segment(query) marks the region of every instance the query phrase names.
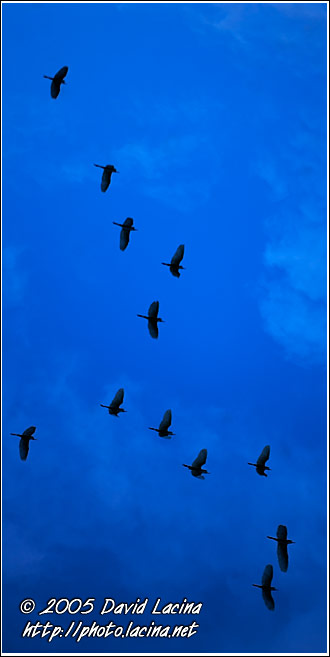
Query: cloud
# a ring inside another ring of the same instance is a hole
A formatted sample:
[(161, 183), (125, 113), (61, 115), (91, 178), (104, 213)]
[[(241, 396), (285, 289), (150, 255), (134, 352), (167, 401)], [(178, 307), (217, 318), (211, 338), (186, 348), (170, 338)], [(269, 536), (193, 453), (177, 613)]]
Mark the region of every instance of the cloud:
[(252, 168), (259, 178), (266, 183), (266, 194), (269, 200), (270, 215), (264, 220), (266, 240), (263, 256), (264, 269), (261, 278), (260, 308), (266, 330), (284, 347), (288, 357), (300, 362), (320, 363), (324, 362), (326, 351), (326, 273), (327, 263), (326, 188), (325, 113), (322, 113), (322, 93), (315, 100), (307, 100), (294, 117), (286, 113), (285, 121), (276, 141), (272, 136), (273, 117), (265, 117), (265, 126), (268, 122), (268, 147), (259, 146)]
[(3, 249), (3, 264), (4, 290), (4, 302), (10, 306), (19, 306), (22, 301), (26, 287), (26, 275), (19, 266), (24, 249), (23, 247), (13, 246), (5, 246)]
[(200, 154), (203, 150), (205, 155), (210, 150), (205, 137), (201, 134), (188, 134), (181, 136), (175, 136), (154, 146), (146, 142), (130, 142), (115, 150), (115, 160), (125, 162), (125, 174), (136, 180), (146, 195), (160, 200), (183, 211), (189, 211), (197, 204), (204, 202), (208, 197), (212, 179), (207, 182), (203, 180), (196, 185), (195, 178), (200, 161)]
[(325, 362), (326, 346), (326, 306), (316, 304), (304, 297), (304, 295), (291, 287), (286, 279), (284, 283), (275, 282), (267, 287), (265, 299), (261, 302), (261, 312), (265, 322), (265, 327), (272, 336), (285, 347), (288, 356), (301, 359), (316, 363)]
[(266, 247), (264, 253), (264, 270), (260, 306), (266, 329), (285, 349), (288, 356), (301, 361), (319, 363), (324, 362), (326, 351), (326, 227), (321, 216), (312, 216), (310, 207), (301, 205), (299, 210), (290, 210), (290, 204), (288, 210), (284, 208), (267, 225), (266, 229), (268, 233)]

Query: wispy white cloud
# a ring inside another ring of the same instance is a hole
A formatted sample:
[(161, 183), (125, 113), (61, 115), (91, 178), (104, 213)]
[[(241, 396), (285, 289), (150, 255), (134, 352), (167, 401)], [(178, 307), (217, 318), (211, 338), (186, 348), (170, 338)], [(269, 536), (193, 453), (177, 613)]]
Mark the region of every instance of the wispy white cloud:
[(196, 177), (198, 173), (200, 151), (208, 147), (203, 136), (199, 134), (187, 134), (179, 137), (174, 137), (155, 146), (145, 141), (128, 143), (114, 151), (116, 160), (124, 162), (125, 173), (133, 179), (139, 181), (140, 188), (150, 197), (160, 199), (166, 203), (183, 211), (188, 211), (197, 203), (203, 202), (208, 196), (212, 180), (199, 182), (196, 186)]
[(12, 246), (7, 245), (3, 249), (3, 264), (4, 302), (10, 306), (16, 306), (20, 304), (23, 298), (26, 285), (26, 277), (20, 265), (20, 261), (24, 251), (24, 247)]
[[(264, 253), (264, 275), (260, 300), (260, 306), (266, 329), (285, 349), (288, 356), (300, 361), (317, 363), (324, 362), (326, 350), (326, 258), (327, 254), (325, 213), (322, 207), (318, 208), (317, 191), (311, 191), (311, 196), (307, 202), (297, 200), (297, 208), (292, 207), (290, 195), (282, 202), (283, 208), (275, 214), (272, 221), (266, 222), (267, 241)], [(280, 180), (274, 183), (274, 190), (282, 189)]]
[(264, 297), (261, 302), (261, 310), (265, 323), (265, 327), (274, 338), (283, 345), (289, 357), (313, 363), (325, 362), (326, 342), (326, 305), (313, 302), (301, 292), (291, 286), (287, 278), (283, 281), (274, 281), (266, 287)]

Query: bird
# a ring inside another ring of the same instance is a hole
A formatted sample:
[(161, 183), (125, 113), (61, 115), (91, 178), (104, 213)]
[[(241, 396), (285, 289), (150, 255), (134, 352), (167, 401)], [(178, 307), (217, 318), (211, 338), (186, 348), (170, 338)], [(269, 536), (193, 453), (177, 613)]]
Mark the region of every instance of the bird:
[(155, 301), (151, 303), (148, 312), (148, 316), (137, 314), (137, 316), (143, 318), (148, 319), (148, 329), (151, 337), (157, 340), (158, 336), (158, 322), (164, 322), (164, 319), (158, 318), (159, 306), (159, 301)]
[(256, 467), (256, 472), (260, 475), (266, 476), (267, 478), (267, 474), (265, 474), (265, 470), (270, 470), (270, 468), (264, 465), (269, 458), (270, 454), (270, 446), (268, 445), (266, 446), (265, 446), (257, 460), (257, 463), (248, 463), (248, 464)]
[(267, 538), (277, 541), (277, 555), (280, 568), (282, 572), (287, 572), (288, 566), (288, 556), (287, 545), (295, 543), (294, 541), (287, 539), (287, 527), (284, 525), (279, 525), (277, 529), (277, 538), (271, 536), (267, 536)]
[(130, 234), (131, 231), (135, 231), (137, 230), (133, 225), (133, 219), (129, 217), (127, 217), (124, 222), (123, 224), (117, 223), (118, 222), (113, 222), (113, 224), (122, 227), (122, 229), (120, 233), (120, 250), (124, 251), (126, 248), (129, 242)]
[(51, 89), (51, 97), (55, 99), (57, 98), (60, 92), (61, 86), (61, 84), (66, 84), (64, 80), (64, 79), (68, 72), (68, 67), (64, 66), (56, 73), (54, 77), (47, 76), (45, 75), (43, 76), (44, 78), (52, 80)]
[(33, 435), (36, 430), (36, 426), (31, 426), (25, 430), (22, 434), (15, 433), (11, 433), (11, 435), (18, 436), (20, 437), (19, 447), (19, 451), (21, 460), (26, 461), (28, 455), (29, 449), (29, 440), (37, 440)]
[(114, 397), (109, 406), (101, 404), (99, 405), (102, 407), (108, 408), (109, 410), (109, 414), (113, 415), (117, 417), (118, 417), (118, 413), (123, 412), (128, 412), (124, 409), (119, 407), (123, 403), (124, 395), (124, 389), (120, 388), (116, 393)]
[(260, 585), (253, 584), (253, 586), (257, 587), (262, 589), (262, 596), (266, 606), (270, 610), (274, 610), (275, 604), (272, 596), (270, 591), (276, 591), (277, 589), (271, 586), (273, 575), (273, 566), (269, 563), (265, 568), (262, 577), (262, 584)]
[(104, 192), (107, 190), (110, 184), (111, 180), (111, 176), (113, 172), (119, 173), (114, 166), (115, 165), (108, 165), (104, 166), (96, 164), (94, 164), (95, 167), (102, 168), (103, 170), (102, 178), (101, 183), (101, 191)]
[(158, 432), (159, 436), (162, 437), (167, 438), (170, 436), (176, 435), (171, 431), (167, 431), (172, 422), (172, 413), (170, 409), (169, 409), (165, 411), (163, 418), (160, 424), (158, 429), (151, 427), (148, 428), (157, 432)]
[(171, 260), (171, 262), (169, 263), (162, 262), (163, 265), (168, 266), (170, 267), (170, 271), (172, 275), (178, 278), (180, 277), (180, 273), (179, 270), (185, 268), (180, 265), (184, 255), (184, 246), (182, 243), (177, 249)]
[(206, 470), (201, 467), (206, 463), (207, 455), (207, 449), (201, 449), (198, 455), (191, 465), (189, 465), (183, 464), (184, 467), (188, 468), (193, 476), (203, 480), (206, 478), (201, 475), (204, 474), (211, 474)]

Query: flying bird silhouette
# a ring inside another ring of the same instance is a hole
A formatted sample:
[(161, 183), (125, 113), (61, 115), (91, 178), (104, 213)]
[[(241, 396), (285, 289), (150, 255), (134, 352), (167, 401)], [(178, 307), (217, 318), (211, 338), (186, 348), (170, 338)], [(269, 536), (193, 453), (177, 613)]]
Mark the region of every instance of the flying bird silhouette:
[(44, 78), (52, 80), (51, 89), (51, 97), (55, 99), (57, 98), (60, 92), (61, 86), (61, 84), (66, 84), (64, 80), (64, 79), (68, 72), (68, 67), (64, 66), (56, 73), (54, 77), (47, 76), (45, 75), (43, 76)]
[(126, 248), (129, 242), (130, 236), (130, 231), (134, 231), (138, 230), (133, 226), (133, 219), (129, 217), (127, 217), (123, 224), (117, 223), (118, 222), (113, 222), (113, 224), (122, 227), (122, 229), (120, 233), (120, 250), (124, 251)]
[(16, 436), (20, 437), (19, 447), (20, 459), (26, 461), (28, 455), (29, 449), (29, 441), (32, 440), (38, 440), (32, 436), (36, 430), (36, 427), (32, 426), (28, 428), (21, 434), (16, 433), (12, 433), (10, 434)]
[(171, 431), (167, 431), (172, 422), (172, 414), (170, 409), (169, 409), (165, 411), (162, 421), (161, 421), (158, 430), (157, 428), (149, 427), (149, 429), (158, 432), (159, 436), (162, 437), (167, 438), (170, 436), (176, 435)]
[(180, 277), (180, 273), (179, 270), (185, 268), (180, 265), (184, 255), (184, 246), (182, 243), (177, 249), (175, 253), (172, 258), (170, 263), (162, 263), (163, 265), (168, 266), (170, 267), (170, 271), (172, 275), (178, 278)]
[(288, 544), (292, 544), (296, 542), (287, 539), (287, 527), (283, 525), (279, 525), (277, 529), (277, 538), (271, 536), (267, 536), (267, 538), (277, 541), (277, 553), (278, 561), (280, 568), (282, 572), (287, 572), (288, 566), (288, 552), (287, 548)]
[(164, 319), (158, 318), (159, 306), (159, 301), (155, 301), (151, 303), (148, 312), (148, 316), (137, 314), (138, 318), (139, 316), (148, 320), (148, 329), (151, 337), (157, 340), (158, 336), (158, 322), (164, 322)]
[(96, 164), (94, 164), (95, 167), (102, 168), (103, 170), (102, 178), (101, 183), (101, 191), (104, 192), (107, 190), (110, 184), (111, 180), (111, 176), (113, 172), (119, 173), (114, 166), (115, 165), (108, 165), (104, 166)]
[(126, 409), (120, 408), (120, 407), (123, 402), (124, 396), (124, 389), (120, 388), (117, 392), (109, 406), (101, 404), (99, 405), (102, 407), (108, 408), (110, 414), (115, 416), (118, 417), (118, 413), (123, 412), (128, 412), (124, 410)]
[(265, 474), (265, 470), (270, 470), (270, 468), (264, 465), (269, 458), (270, 454), (270, 446), (268, 445), (266, 446), (265, 446), (257, 460), (257, 463), (248, 463), (248, 464), (256, 467), (256, 472), (260, 475), (266, 476), (267, 478), (267, 474)]
[(202, 474), (211, 474), (206, 470), (201, 467), (206, 463), (207, 455), (207, 449), (202, 449), (199, 453), (198, 455), (191, 465), (189, 465), (183, 464), (184, 467), (188, 468), (193, 476), (204, 480), (205, 478)]
[(257, 587), (262, 589), (262, 596), (266, 606), (270, 610), (274, 610), (275, 604), (272, 596), (270, 591), (276, 591), (277, 589), (271, 586), (273, 575), (273, 566), (269, 563), (265, 568), (262, 577), (262, 584), (260, 585), (253, 584), (253, 586)]

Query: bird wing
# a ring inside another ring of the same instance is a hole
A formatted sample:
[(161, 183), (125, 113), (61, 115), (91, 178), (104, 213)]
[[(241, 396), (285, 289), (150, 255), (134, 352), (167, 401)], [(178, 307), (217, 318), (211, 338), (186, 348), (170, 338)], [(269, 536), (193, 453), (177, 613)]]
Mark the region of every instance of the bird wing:
[(288, 566), (288, 555), (287, 544), (278, 542), (277, 547), (277, 553), (278, 561), (280, 568), (281, 572), (287, 572)]
[(287, 527), (283, 525), (279, 525), (277, 529), (277, 533), (276, 535), (278, 539), (282, 540), (286, 540), (287, 538)]
[(262, 596), (265, 604), (269, 610), (274, 610), (275, 606), (274, 600), (272, 596), (270, 591), (266, 589), (262, 589)]
[(120, 233), (120, 250), (124, 251), (126, 248), (129, 242), (130, 235), (130, 231), (125, 229), (124, 227), (123, 227)]
[(197, 469), (201, 468), (206, 462), (207, 456), (207, 449), (202, 449), (199, 453), (195, 460), (193, 462), (191, 467)]
[(112, 401), (110, 405), (112, 407), (118, 407), (123, 403), (124, 395), (124, 389), (122, 388), (120, 388), (117, 392)]
[(271, 564), (267, 564), (265, 568), (262, 577), (262, 586), (271, 586), (271, 582), (273, 577), (273, 567)]
[(180, 272), (178, 268), (172, 265), (170, 265), (170, 270), (171, 274), (175, 277), (180, 278)]
[(23, 437), (20, 439), (19, 446), (19, 451), (21, 460), (26, 460), (28, 455), (29, 449), (29, 438), (27, 437)]
[(179, 245), (179, 246), (176, 251), (171, 260), (171, 265), (174, 266), (178, 266), (183, 258), (184, 252), (184, 245)]
[(268, 445), (266, 446), (265, 446), (257, 460), (257, 466), (264, 466), (266, 462), (269, 458), (270, 454), (270, 446)]
[(127, 217), (123, 223), (123, 225), (129, 227), (127, 228), (131, 228), (133, 224), (133, 219), (129, 217)]
[(53, 79), (52, 81), (51, 88), (51, 97), (55, 99), (58, 97), (60, 90), (60, 82), (57, 80)]
[(159, 311), (159, 301), (155, 301), (151, 303), (151, 304), (148, 311), (148, 315), (151, 319), (152, 318), (156, 319)]
[(63, 66), (56, 74), (55, 73), (54, 80), (62, 80), (64, 79), (68, 72), (68, 68), (67, 66)]
[(28, 428), (23, 432), (22, 436), (23, 435), (24, 436), (29, 436), (33, 435), (34, 431), (35, 433), (36, 427), (32, 426)]
[(105, 168), (102, 175), (101, 187), (101, 191), (104, 192), (107, 190), (110, 184), (111, 175), (110, 171), (106, 168)]
[(159, 426), (159, 431), (167, 430), (171, 424), (172, 420), (172, 414), (170, 409), (169, 409), (165, 411), (163, 418)]
[(159, 338), (158, 337), (159, 332), (158, 331), (158, 327), (157, 322), (156, 322), (151, 319), (149, 319), (148, 322), (148, 329), (151, 337), (155, 339)]

